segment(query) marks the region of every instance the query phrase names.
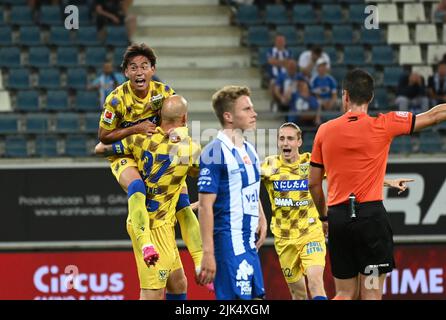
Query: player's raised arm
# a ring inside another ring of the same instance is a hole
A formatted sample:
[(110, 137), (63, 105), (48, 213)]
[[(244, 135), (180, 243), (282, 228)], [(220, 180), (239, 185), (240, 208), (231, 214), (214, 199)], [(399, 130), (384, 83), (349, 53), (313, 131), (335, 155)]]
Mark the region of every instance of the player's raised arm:
[(110, 144), (117, 141), (121, 140), (131, 135), (136, 134), (151, 134), (156, 132), (156, 125), (149, 121), (144, 121), (136, 125), (126, 128), (119, 128), (112, 130), (108, 130), (104, 128), (100, 127), (98, 133), (98, 137), (101, 142), (105, 144)]
[(439, 104), (425, 112), (417, 115), (415, 119), (414, 132), (416, 132), (420, 131), (425, 128), (428, 127), (438, 124), (444, 121), (446, 121), (446, 104)]
[(133, 137), (130, 137), (130, 138), (123, 140), (110, 144), (105, 144), (101, 142), (98, 143), (95, 147), (95, 154), (107, 157), (114, 155), (118, 155), (131, 154), (133, 149), (132, 147), (133, 145)]

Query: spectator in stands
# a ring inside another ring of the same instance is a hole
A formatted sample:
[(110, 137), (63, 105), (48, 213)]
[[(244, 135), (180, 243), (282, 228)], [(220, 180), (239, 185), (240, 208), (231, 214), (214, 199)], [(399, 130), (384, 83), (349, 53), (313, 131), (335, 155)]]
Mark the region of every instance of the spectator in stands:
[(100, 95), (101, 107), (104, 103), (106, 98), (112, 91), (126, 80), (122, 73), (116, 72), (113, 70), (113, 66), (111, 62), (108, 61), (103, 64), (103, 68), (102, 72), (88, 87), (88, 89), (97, 89)]
[(446, 62), (441, 61), (438, 65), (437, 72), (433, 75), (429, 77), (428, 84), (428, 94), (432, 104), (434, 105), (444, 103), (446, 102)]
[(103, 34), (105, 25), (113, 25), (117, 26), (121, 25), (125, 25), (127, 29), (128, 37), (131, 38), (134, 33), (136, 29), (136, 16), (128, 14), (128, 10), (134, 0), (118, 0), (114, 1), (100, 0), (96, 0), (95, 13), (96, 11), (97, 17), (96, 19), (98, 28)]
[(301, 126), (318, 126), (321, 122), (321, 109), (319, 104), (315, 96), (311, 95), (310, 89), (307, 82), (303, 81), (298, 81), (297, 84), (298, 90), (293, 93), (290, 98), (289, 103), (291, 114), (287, 117), (286, 122), (292, 122)]
[(441, 0), (433, 11), (433, 20), (436, 22), (446, 22), (446, 0)]
[(336, 107), (337, 101), (337, 83), (335, 79), (329, 74), (328, 69), (328, 63), (324, 57), (320, 57), (316, 62), (317, 74), (312, 78), (311, 83), (311, 89), (312, 93), (317, 97), (319, 104), (323, 110), (332, 110)]
[(318, 59), (322, 57), (327, 61), (327, 66), (329, 70), (331, 68), (330, 59), (327, 53), (323, 52), (322, 48), (318, 46), (313, 46), (311, 50), (307, 50), (302, 52), (299, 57), (299, 62), (298, 64), (300, 69), (305, 75), (309, 79), (310, 79), (317, 74), (316, 63)]
[(286, 64), (286, 72), (279, 75), (275, 82), (274, 86), (273, 97), (274, 101), (273, 102), (274, 107), (273, 110), (277, 109), (280, 111), (289, 111), (289, 103), (290, 97), (297, 89), (297, 81), (299, 80), (298, 73), (297, 63), (294, 59), (289, 59)]
[(422, 76), (414, 72), (407, 72), (401, 76), (399, 82), (397, 90), (397, 97), (395, 102), (398, 107), (400, 111), (409, 111), (413, 113), (419, 113), (427, 110), (429, 104), (429, 100), (427, 96), (426, 87), (424, 79)]

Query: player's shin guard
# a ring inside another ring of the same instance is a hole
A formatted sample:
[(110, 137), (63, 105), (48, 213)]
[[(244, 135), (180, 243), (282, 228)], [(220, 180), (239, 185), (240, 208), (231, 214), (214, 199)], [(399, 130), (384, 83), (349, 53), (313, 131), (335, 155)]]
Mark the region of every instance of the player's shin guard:
[(141, 249), (146, 245), (151, 244), (150, 231), (149, 216), (146, 207), (146, 191), (145, 186), (143, 181), (138, 179), (131, 182), (128, 188), (128, 206), (129, 214), (134, 233), (136, 237), (138, 244)]
[(187, 296), (186, 293), (178, 294), (166, 293), (166, 300), (187, 300)]
[[(176, 216), (180, 226), (182, 237), (194, 262), (195, 267), (201, 267), (202, 251), (202, 242), (199, 223), (197, 218), (189, 205), (176, 212)], [(180, 199), (186, 195), (185, 194), (181, 194)]]

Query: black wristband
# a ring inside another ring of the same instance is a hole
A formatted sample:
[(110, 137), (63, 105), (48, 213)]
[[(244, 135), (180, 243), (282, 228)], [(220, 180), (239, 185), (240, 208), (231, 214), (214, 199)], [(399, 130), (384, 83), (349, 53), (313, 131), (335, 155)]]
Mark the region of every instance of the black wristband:
[(319, 216), (319, 220), (323, 222), (329, 221), (328, 220), (328, 216), (327, 215), (325, 216)]

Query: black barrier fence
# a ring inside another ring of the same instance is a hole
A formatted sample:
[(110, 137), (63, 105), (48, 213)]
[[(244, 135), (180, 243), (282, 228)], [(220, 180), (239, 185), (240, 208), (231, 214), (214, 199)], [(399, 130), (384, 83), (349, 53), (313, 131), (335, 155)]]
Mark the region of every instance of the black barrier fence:
[[(0, 167), (0, 183), (2, 190), (0, 194), (0, 242), (73, 241), (90, 241), (129, 240), (124, 227), (127, 214), (127, 198), (112, 175), (108, 167), (96, 164), (79, 166), (70, 165), (53, 166), (49, 163), (47, 167), (31, 167), (20, 166)], [(446, 159), (432, 161), (401, 161), (389, 163), (387, 170), (387, 178), (404, 177), (416, 179), (410, 185), (409, 190), (398, 196), (396, 191), (385, 188), (384, 194), (385, 204), (391, 218), (395, 236), (406, 237), (416, 237), (423, 242), (433, 236), (446, 243)], [(272, 215), (266, 190), (262, 187), (261, 198), (268, 221)], [(196, 179), (187, 179), (192, 202), (197, 200)]]

